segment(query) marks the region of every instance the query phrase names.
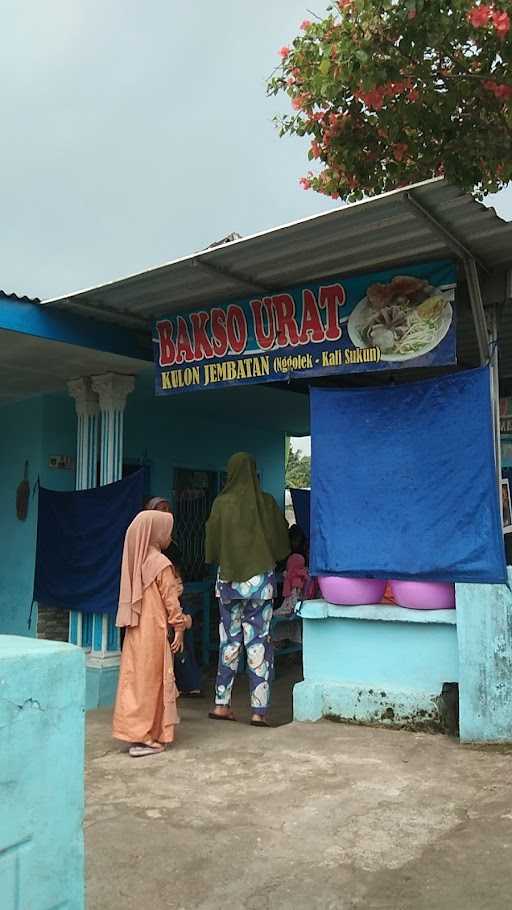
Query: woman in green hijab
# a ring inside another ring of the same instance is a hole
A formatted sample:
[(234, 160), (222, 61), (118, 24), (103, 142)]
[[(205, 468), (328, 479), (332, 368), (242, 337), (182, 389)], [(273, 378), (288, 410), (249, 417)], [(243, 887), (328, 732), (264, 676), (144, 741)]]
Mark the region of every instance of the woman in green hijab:
[(246, 650), (252, 710), (251, 725), (268, 726), (265, 717), (270, 701), (270, 687), (273, 665), (273, 653), (269, 634), (275, 588), (274, 573), (276, 564), (286, 558), (290, 551), (287, 524), (273, 497), (261, 491), (254, 459), (246, 453), (237, 453), (228, 462), (226, 487), (214, 502), (206, 528), (206, 562), (218, 565), (216, 593), (219, 600), (220, 618), (220, 646), (214, 710), (208, 715), (213, 719), (235, 721), (231, 708), (232, 690), (243, 643)]

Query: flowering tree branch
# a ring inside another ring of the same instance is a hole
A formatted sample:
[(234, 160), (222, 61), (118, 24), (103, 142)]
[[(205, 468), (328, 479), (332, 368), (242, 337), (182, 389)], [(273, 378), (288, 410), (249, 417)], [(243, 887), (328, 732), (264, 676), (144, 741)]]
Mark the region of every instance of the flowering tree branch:
[(480, 196), (498, 190), (512, 178), (512, 43), (511, 26), (512, 0), (498, 0), (491, 5), (469, 0), (339, 0), (317, 21), (305, 20), (291, 46), (281, 48), (281, 65), (267, 84), (270, 95), (287, 94), (294, 112), (277, 120), (281, 133), (310, 137), (309, 158), (321, 168), (300, 179), (303, 186), (337, 197), (354, 199), (391, 189), (404, 184), (442, 174)]

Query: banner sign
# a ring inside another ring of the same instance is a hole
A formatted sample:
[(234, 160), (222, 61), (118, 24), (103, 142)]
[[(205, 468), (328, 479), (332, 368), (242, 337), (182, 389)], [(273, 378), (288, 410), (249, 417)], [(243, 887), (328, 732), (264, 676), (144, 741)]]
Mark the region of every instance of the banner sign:
[(184, 391), (326, 376), (334, 374), (446, 365), (456, 362), (454, 295), (457, 275), (454, 262), (436, 261), (348, 278), (336, 277), (267, 295), (254, 296), (243, 301), (212, 306), (159, 319), (155, 324), (153, 337), (156, 371), (156, 393), (162, 395)]

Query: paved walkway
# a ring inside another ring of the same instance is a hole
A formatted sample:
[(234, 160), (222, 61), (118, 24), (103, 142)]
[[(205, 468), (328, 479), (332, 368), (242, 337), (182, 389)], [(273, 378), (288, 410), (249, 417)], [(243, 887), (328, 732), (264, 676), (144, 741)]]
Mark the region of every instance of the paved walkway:
[[(256, 730), (244, 724), (218, 724), (205, 718), (207, 703), (181, 701), (182, 723), (175, 746), (163, 755), (137, 760), (120, 753), (110, 738), (110, 711), (99, 711), (89, 714), (87, 790), (88, 910), (320, 910), (504, 910), (512, 906), (512, 749), (481, 750), (462, 747), (449, 737), (349, 726), (325, 722), (313, 725), (285, 725), (273, 730)], [(289, 685), (282, 679), (277, 716), (286, 719), (290, 710)]]

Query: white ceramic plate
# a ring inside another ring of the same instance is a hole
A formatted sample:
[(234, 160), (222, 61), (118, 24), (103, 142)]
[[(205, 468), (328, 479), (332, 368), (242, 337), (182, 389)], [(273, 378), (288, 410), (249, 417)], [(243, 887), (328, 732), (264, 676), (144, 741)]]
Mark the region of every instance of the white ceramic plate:
[[(433, 340), (418, 351), (408, 354), (381, 353), (381, 360), (388, 362), (401, 362), (406, 361), (424, 356), (436, 348), (441, 342), (449, 331), (453, 318), (453, 310), (451, 304), (447, 301), (436, 333)], [(369, 306), (366, 295), (355, 307), (348, 320), (348, 333), (353, 344), (359, 348), (369, 347), (368, 343), (361, 337), (359, 326), (364, 327)], [(436, 294), (446, 296), (441, 289), (436, 289)]]

